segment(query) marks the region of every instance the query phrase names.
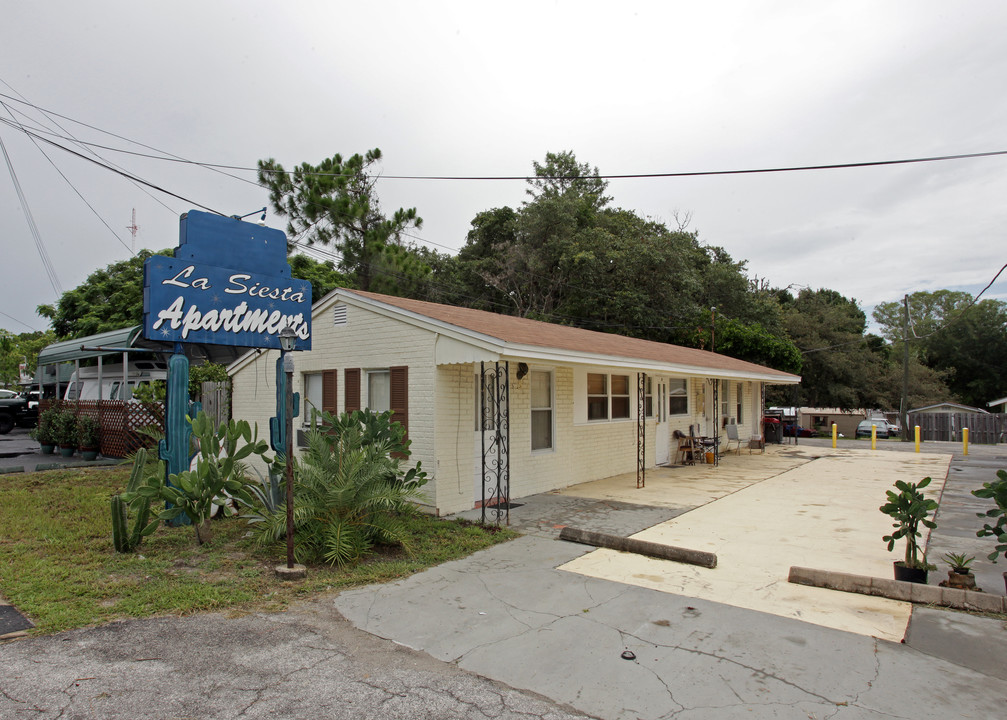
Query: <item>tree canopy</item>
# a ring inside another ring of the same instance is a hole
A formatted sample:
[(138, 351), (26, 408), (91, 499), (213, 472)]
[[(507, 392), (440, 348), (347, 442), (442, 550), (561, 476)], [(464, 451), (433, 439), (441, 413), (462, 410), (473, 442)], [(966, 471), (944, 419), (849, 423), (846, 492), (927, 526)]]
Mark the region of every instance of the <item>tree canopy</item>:
[[(36, 309), (39, 314), (50, 319), (58, 339), (76, 338), (139, 324), (142, 320), (143, 298), (143, 262), (154, 253), (145, 249), (130, 259), (113, 263), (90, 274), (85, 281), (74, 289), (64, 292), (55, 305), (41, 305)], [(163, 250), (156, 254), (170, 255), (171, 250)]]
[(976, 302), (970, 294), (958, 291), (939, 290), (917, 292), (908, 296), (909, 323), (907, 332), (902, 302), (880, 303), (872, 313), (887, 338), (892, 341), (893, 350), (900, 356), (907, 334), (910, 354), (914, 361), (927, 368), (946, 385), (947, 391), (941, 399), (954, 398), (966, 404), (982, 408), (991, 400), (1003, 395), (1007, 387), (1007, 369), (1003, 360), (1007, 355), (1007, 303), (993, 299)]
[(375, 166), (381, 158), (381, 150), (374, 148), (363, 155), (357, 154), (345, 159), (338, 153), (314, 166), (305, 162), (288, 172), (274, 159), (260, 160), (258, 164), (258, 181), (266, 188), (275, 211), (288, 220), (289, 243), (330, 246), (339, 254), (338, 269), (347, 275), (352, 286), (360, 289), (395, 294), (429, 272), (409, 250), (403, 239), (408, 230), (421, 227), (422, 221), (415, 208), (396, 210), (390, 218), (383, 215), (375, 188), (377, 177)]
[[(676, 227), (617, 206), (597, 168), (578, 160), (573, 152), (547, 153), (543, 162), (534, 162), (525, 201), (517, 207), (497, 207), (476, 213), (460, 251), (454, 256), (415, 246), (405, 240), (422, 222), (414, 207), (384, 215), (376, 193), (376, 166), (382, 154), (376, 149), (344, 159), (339, 153), (315, 165), (303, 163), (289, 173), (275, 160), (259, 161), (259, 179), (277, 212), (287, 218), (293, 276), (311, 281), (315, 301), (341, 286), (488, 310), (669, 343), (709, 349), (716, 335), (715, 351), (803, 376), (801, 387), (778, 390), (773, 397), (780, 402), (844, 408), (897, 408), (901, 399), (903, 324), (901, 303), (882, 303), (873, 311), (882, 336), (867, 333), (866, 317), (855, 301), (827, 288), (802, 290), (795, 296), (748, 275), (746, 261), (733, 259), (725, 249), (706, 243), (676, 216)], [(909, 382), (911, 406), (955, 398), (978, 406), (1007, 389), (1003, 359), (1007, 351), (1007, 303), (989, 300), (974, 304), (968, 293), (941, 290), (910, 295), (911, 320)], [(59, 340), (139, 324), (142, 312), (142, 264), (149, 250), (91, 274), (81, 286), (64, 294), (55, 306), (39, 306), (39, 313), (50, 318)], [(335, 254), (336, 262), (319, 262), (295, 249), (316, 244)]]
[(20, 381), (20, 364), (25, 364), (27, 375), (33, 375), (37, 366), (37, 358), (40, 351), (45, 347), (55, 341), (55, 334), (52, 330), (28, 332), (17, 334), (12, 333), (4, 329), (0, 329), (0, 385), (14, 388)]

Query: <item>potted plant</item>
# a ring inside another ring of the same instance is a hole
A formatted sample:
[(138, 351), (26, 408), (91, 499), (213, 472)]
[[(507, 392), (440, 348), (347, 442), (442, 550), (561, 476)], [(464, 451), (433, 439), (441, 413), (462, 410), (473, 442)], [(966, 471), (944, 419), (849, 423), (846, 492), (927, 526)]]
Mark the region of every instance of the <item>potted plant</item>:
[(976, 590), (975, 576), (969, 567), (974, 560), (974, 556), (968, 556), (964, 554), (949, 553), (944, 554), (943, 558), (950, 568), (947, 581), (941, 583), (942, 586), (969, 590)]
[(934, 568), (927, 564), (925, 554), (919, 551), (920, 526), (932, 529), (936, 527), (936, 523), (928, 518), (937, 509), (938, 504), (935, 500), (925, 497), (921, 491), (930, 484), (932, 478), (926, 477), (918, 483), (909, 483), (899, 480), (894, 484), (899, 493), (890, 490), (886, 491), (888, 502), (878, 509), (894, 519), (892, 534), (883, 537), (889, 551), (893, 550), (896, 541), (904, 538), (906, 542), (905, 560), (894, 562), (895, 579), (926, 584), (928, 570)]
[[(973, 495), (979, 498), (992, 499), (996, 506), (983, 513), (976, 513), (979, 518), (987, 518), (991, 521), (995, 518), (995, 522), (986, 522), (981, 530), (977, 531), (977, 537), (993, 537), (996, 543), (993, 552), (988, 555), (988, 559), (995, 563), (1000, 553), (1007, 557), (1007, 472), (1000, 469), (997, 473), (997, 480), (991, 483), (984, 483), (982, 488), (972, 491)], [(1007, 589), (1007, 572), (1004, 572), (1005, 589)]]
[(73, 455), (77, 446), (77, 441), (76, 418), (73, 411), (67, 408), (60, 408), (55, 415), (53, 423), (53, 437), (56, 443), (60, 448), (60, 452), (63, 457), (68, 458)]
[(41, 453), (47, 455), (53, 453), (56, 445), (54, 433), (54, 421), (59, 408), (48, 408), (39, 415), (37, 425), (30, 432), (30, 437), (40, 443), (40, 447)]
[(96, 459), (100, 448), (100, 425), (98, 421), (92, 417), (87, 415), (82, 415), (77, 420), (77, 443), (82, 456), (85, 460), (92, 461)]

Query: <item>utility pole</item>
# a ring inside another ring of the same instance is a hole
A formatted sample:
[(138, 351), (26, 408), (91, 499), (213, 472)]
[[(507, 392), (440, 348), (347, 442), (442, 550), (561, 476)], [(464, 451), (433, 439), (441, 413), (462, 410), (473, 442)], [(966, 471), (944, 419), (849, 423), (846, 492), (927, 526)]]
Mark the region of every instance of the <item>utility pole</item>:
[(903, 364), (903, 372), (902, 395), (900, 405), (900, 422), (902, 426), (902, 442), (909, 442), (908, 402), (909, 360), (909, 320), (908, 295), (904, 295), (903, 339), (904, 341)]

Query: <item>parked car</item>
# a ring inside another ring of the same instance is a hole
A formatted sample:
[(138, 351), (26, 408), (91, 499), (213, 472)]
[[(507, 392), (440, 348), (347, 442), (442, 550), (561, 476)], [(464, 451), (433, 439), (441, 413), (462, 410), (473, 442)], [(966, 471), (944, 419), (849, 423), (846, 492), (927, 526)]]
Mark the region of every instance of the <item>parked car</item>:
[(11, 398), (5, 395), (0, 396), (0, 435), (8, 434), (17, 424), (27, 424), (30, 419), (28, 408), (28, 400), (15, 393)]
[(857, 427), (855, 434), (855, 438), (871, 437), (872, 427), (876, 427), (876, 438), (889, 438), (889, 429), (888, 424), (885, 420), (873, 419), (861, 421)]

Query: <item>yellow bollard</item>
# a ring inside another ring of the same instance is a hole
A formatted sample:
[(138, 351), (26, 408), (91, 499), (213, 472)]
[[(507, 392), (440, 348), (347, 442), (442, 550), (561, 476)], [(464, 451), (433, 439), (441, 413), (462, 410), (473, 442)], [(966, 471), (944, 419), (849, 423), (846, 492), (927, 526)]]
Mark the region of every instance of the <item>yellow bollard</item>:
[(968, 454), (969, 432), (969, 428), (962, 428), (963, 438), (963, 453), (966, 457)]
[(915, 425), (915, 452), (918, 453), (920, 452), (921, 433), (921, 429), (919, 425)]
[(833, 449), (837, 448), (838, 427), (836, 423), (832, 423), (832, 445)]
[(876, 425), (871, 425), (871, 446), (872, 450), (876, 450), (877, 429)]

